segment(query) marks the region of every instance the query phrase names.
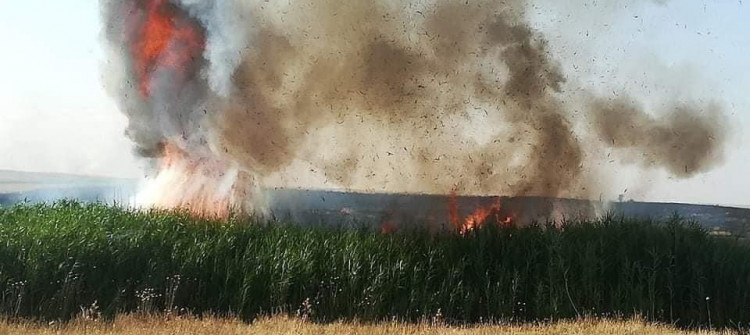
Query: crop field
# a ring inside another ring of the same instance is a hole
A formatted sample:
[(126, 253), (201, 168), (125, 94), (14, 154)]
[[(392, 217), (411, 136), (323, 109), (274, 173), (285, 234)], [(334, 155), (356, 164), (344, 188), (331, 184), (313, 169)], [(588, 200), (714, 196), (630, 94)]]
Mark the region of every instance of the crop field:
[(521, 227), (499, 227), (490, 225), (463, 235), (416, 230), (385, 234), (379, 231), (305, 226), (235, 217), (223, 221), (197, 218), (175, 211), (137, 211), (110, 206), (63, 201), (52, 205), (22, 205), (0, 208), (0, 313), (7, 318), (56, 322), (74, 319), (83, 312), (110, 320), (127, 313), (234, 316), (243, 321), (261, 320), (271, 315), (293, 315), (316, 322), (375, 322), (390, 321), (419, 322), (436, 318), (449, 325), (457, 326), (497, 322), (516, 324), (553, 321), (584, 317), (626, 319), (637, 315), (644, 320), (690, 327), (746, 327), (750, 319), (750, 246), (735, 238), (713, 237), (697, 225), (676, 218), (662, 222), (637, 221), (610, 216), (597, 221)]

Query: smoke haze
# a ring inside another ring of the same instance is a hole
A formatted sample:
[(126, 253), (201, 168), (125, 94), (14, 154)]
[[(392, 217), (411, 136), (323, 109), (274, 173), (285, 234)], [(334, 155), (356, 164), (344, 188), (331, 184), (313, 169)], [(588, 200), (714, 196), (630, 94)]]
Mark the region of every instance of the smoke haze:
[[(163, 157), (165, 144), (176, 145), (196, 161), (219, 160), (221, 170), (239, 171), (244, 180), (267, 186), (340, 188), (354, 190), (395, 192), (524, 195), (593, 198), (605, 187), (596, 177), (597, 149), (611, 147), (627, 160), (649, 169), (663, 169), (682, 179), (704, 172), (721, 163), (724, 152), (726, 119), (719, 102), (704, 104), (675, 101), (673, 109), (655, 114), (645, 112), (636, 98), (609, 100), (590, 92), (581, 100), (566, 91), (566, 76), (544, 38), (526, 19), (527, 1), (355, 1), (313, 0), (285, 2), (184, 0), (171, 3), (164, 0), (102, 1), (113, 58), (111, 91), (129, 120), (128, 134), (143, 157)], [(143, 71), (143, 43), (156, 37), (166, 39)], [(161, 16), (172, 18), (167, 34), (148, 35), (148, 27)], [(200, 55), (175, 62), (175, 54), (191, 53), (194, 43), (204, 49)], [(225, 176), (211, 163), (211, 174)], [(210, 183), (212, 178), (195, 178), (196, 182)]]

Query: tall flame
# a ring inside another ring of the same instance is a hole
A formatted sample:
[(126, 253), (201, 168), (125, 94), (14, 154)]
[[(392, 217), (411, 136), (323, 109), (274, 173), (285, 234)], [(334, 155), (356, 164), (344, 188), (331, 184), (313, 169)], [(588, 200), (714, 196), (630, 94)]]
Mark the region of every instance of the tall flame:
[(189, 153), (170, 143), (165, 143), (164, 150), (164, 155), (161, 161), (158, 173), (147, 184), (138, 197), (138, 203), (161, 208), (172, 208), (184, 210), (194, 215), (224, 218), (228, 217), (233, 206), (231, 196), (236, 190), (239, 175), (239, 171), (228, 166), (222, 161), (204, 158), (192, 158)]
[[(169, 123), (178, 124), (180, 136), (171, 131), (162, 132), (160, 161), (155, 175), (150, 178), (136, 200), (140, 205), (162, 208), (178, 208), (196, 215), (226, 218), (230, 212), (234, 194), (240, 192), (237, 187), (245, 174), (210, 149), (198, 129), (190, 128), (200, 120), (189, 120), (189, 111), (182, 110), (177, 99), (190, 99), (182, 94), (181, 89), (192, 80), (202, 64), (200, 60), (205, 47), (205, 32), (203, 27), (185, 11), (168, 0), (134, 0), (129, 22), (132, 34), (129, 46), (132, 62), (133, 75), (138, 84), (138, 89), (143, 99), (160, 98), (154, 101), (158, 107), (148, 106), (154, 114), (161, 114), (154, 119), (165, 119)], [(167, 74), (169, 80), (155, 86), (155, 78)]]

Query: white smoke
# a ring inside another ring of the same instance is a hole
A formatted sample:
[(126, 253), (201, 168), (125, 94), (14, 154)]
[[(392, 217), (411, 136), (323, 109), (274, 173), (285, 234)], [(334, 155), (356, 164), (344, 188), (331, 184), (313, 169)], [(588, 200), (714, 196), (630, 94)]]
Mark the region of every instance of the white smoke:
[(204, 56), (209, 62), (206, 75), (211, 89), (221, 97), (227, 97), (231, 94), (232, 86), (231, 78), (237, 67), (245, 56), (251, 39), (250, 27), (254, 26), (248, 23), (251, 18), (246, 15), (247, 11), (243, 2), (230, 0), (224, 1), (198, 0), (180, 0), (176, 1), (195, 18), (199, 20), (206, 30), (207, 40)]

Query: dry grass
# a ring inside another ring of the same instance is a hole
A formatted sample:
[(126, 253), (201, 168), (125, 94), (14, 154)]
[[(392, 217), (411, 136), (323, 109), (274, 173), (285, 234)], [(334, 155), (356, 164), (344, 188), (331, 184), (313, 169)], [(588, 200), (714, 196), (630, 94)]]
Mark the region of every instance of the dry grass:
[(687, 332), (661, 325), (650, 325), (638, 320), (624, 322), (620, 321), (594, 320), (574, 322), (565, 322), (541, 326), (524, 326), (490, 325), (467, 328), (446, 327), (441, 325), (390, 323), (375, 325), (344, 323), (320, 325), (293, 318), (277, 317), (259, 320), (251, 325), (235, 320), (212, 318), (197, 319), (190, 318), (167, 319), (159, 317), (131, 316), (119, 316), (114, 323), (109, 323), (81, 320), (63, 326), (10, 322), (0, 322), (0, 334), (37, 335), (144, 335), (200, 334), (221, 335), (259, 334), (337, 335), (344, 334), (359, 335), (398, 334), (421, 335), (453, 334), (458, 335), (479, 335), (512, 334), (516, 335), (595, 334), (663, 335), (680, 334), (732, 334), (726, 333), (703, 331)]

